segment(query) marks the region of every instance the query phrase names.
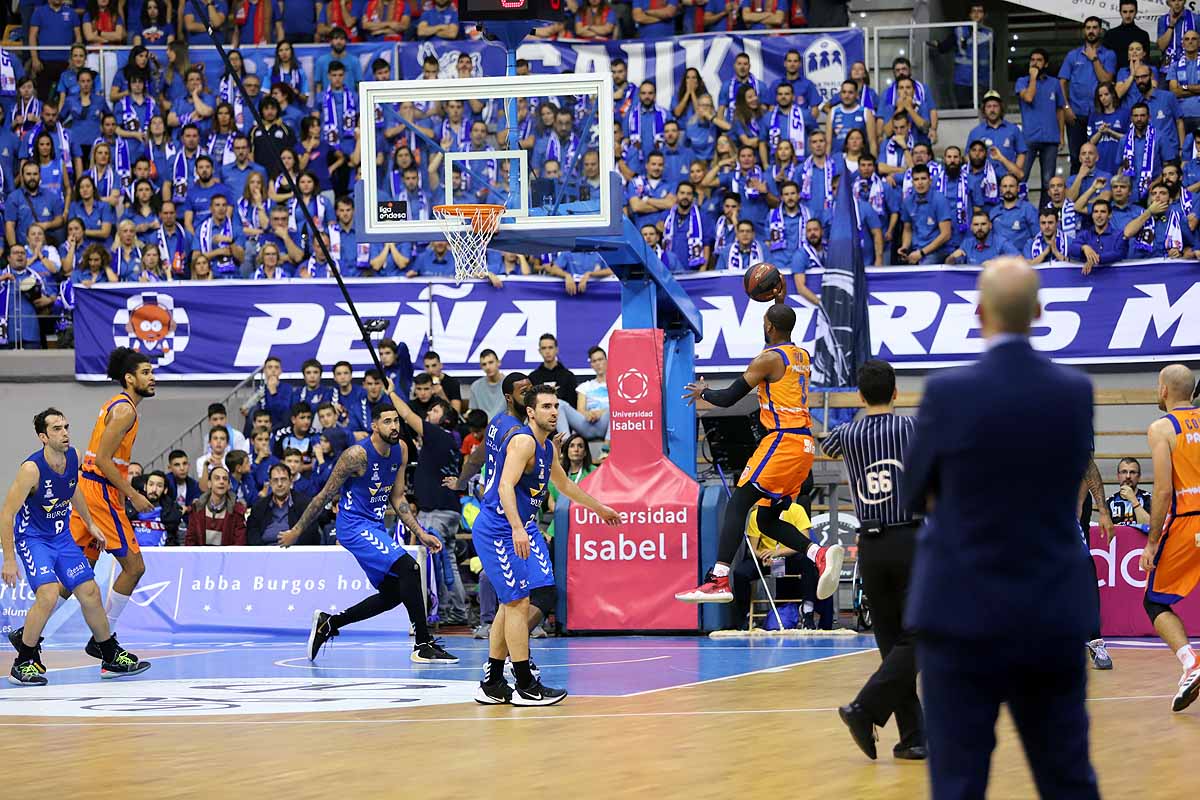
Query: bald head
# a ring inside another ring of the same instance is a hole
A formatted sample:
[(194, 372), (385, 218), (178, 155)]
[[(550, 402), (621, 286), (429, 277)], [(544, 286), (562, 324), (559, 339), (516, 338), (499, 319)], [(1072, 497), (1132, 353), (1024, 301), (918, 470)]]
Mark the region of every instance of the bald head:
[(1027, 334), (1033, 320), (1040, 315), (1041, 309), (1038, 300), (1039, 279), (1036, 272), (1022, 258), (1006, 257), (987, 261), (978, 281), (980, 312), (985, 326), (984, 335), (1003, 333)]
[(1161, 369), (1159, 376), (1160, 396), (1165, 391), (1165, 401), (1169, 410), (1173, 405), (1190, 401), (1196, 385), (1196, 380), (1191, 370), (1182, 364), (1173, 364)]

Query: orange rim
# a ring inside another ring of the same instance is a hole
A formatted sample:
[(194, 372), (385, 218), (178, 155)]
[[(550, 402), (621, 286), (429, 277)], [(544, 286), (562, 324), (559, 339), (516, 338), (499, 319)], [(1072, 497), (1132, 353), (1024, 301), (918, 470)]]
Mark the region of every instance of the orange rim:
[(495, 204), (440, 204), (433, 206), (433, 211), (443, 217), (457, 217), (471, 220), (474, 228), (477, 232), (493, 228), (506, 206)]

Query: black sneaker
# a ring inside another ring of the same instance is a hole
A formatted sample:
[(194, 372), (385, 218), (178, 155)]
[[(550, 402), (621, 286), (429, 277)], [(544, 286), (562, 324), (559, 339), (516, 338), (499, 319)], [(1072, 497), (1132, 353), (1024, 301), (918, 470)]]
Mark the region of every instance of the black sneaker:
[(511, 703), (513, 696), (513, 689), (506, 681), (502, 680), (494, 683), (480, 682), (474, 697), (477, 703), (485, 705), (498, 705)]
[(415, 646), (410, 657), (411, 661), (417, 663), (448, 664), (457, 664), (459, 659), (444, 649), (441, 645), (439, 640), (435, 638), (427, 642)]
[(104, 661), (101, 665), (101, 678), (110, 679), (135, 675), (150, 669), (151, 662), (139, 660), (137, 656), (123, 649), (118, 647), (118, 651), (112, 661)]
[(9, 683), (16, 686), (44, 686), (49, 682), (44, 675), (44, 667), (39, 668), (39, 665), (35, 659), (18, 660), (14, 664), (10, 672)]
[[(11, 632), (8, 637), (10, 643), (19, 654), (23, 648), (23, 626)], [(44, 674), (48, 671), (41, 659), (41, 645), (45, 638), (40, 636), (38, 644), (35, 649), (35, 656), (33, 660), (41, 673)]]
[(323, 646), (328, 640), (337, 636), (338, 632), (331, 624), (332, 615), (318, 610), (314, 611), (313, 624), (308, 641), (308, 647), (307, 651), (310, 662), (315, 662), (319, 653)]
[(562, 689), (543, 686), (539, 680), (535, 680), (532, 685), (524, 689), (518, 686), (512, 696), (511, 704), (515, 706), (547, 706), (557, 704), (566, 698), (568, 693)]
[[(90, 637), (85, 647), (85, 653), (93, 658), (103, 661), (103, 654), (98, 644), (93, 637)], [(112, 635), (115, 636), (115, 631), (112, 631)]]

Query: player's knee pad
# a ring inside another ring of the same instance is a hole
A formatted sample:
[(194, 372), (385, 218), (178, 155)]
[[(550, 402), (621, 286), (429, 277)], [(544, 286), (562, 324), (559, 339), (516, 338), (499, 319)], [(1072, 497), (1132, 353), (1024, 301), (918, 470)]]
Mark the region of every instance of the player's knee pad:
[(546, 586), (532, 589), (530, 595), (530, 603), (541, 611), (543, 617), (548, 616), (551, 612), (555, 610), (557, 599), (557, 590), (556, 586)]
[(1164, 604), (1151, 600), (1148, 596), (1144, 596), (1143, 605), (1151, 622), (1154, 623), (1157, 617), (1163, 613), (1170, 612), (1171, 608)]

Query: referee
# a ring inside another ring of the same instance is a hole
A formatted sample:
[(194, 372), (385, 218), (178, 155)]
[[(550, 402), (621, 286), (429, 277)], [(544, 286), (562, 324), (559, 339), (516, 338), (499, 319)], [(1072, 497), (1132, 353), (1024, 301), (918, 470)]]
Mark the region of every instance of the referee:
[(916, 668), (913, 635), (902, 626), (918, 523), (902, 505), (899, 482), (904, 471), (903, 458), (913, 433), (914, 418), (895, 415), (896, 382), (893, 367), (885, 361), (873, 358), (862, 365), (857, 374), (859, 393), (866, 407), (865, 416), (831, 430), (821, 444), (826, 455), (843, 457), (859, 522), (858, 563), (865, 593), (869, 599), (875, 635), (882, 662), (851, 703), (838, 710), (858, 746), (872, 759), (877, 758), (875, 726), (883, 726), (894, 712), (901, 739), (894, 749), (894, 758), (920, 761), (926, 758), (923, 715), (916, 691)]

